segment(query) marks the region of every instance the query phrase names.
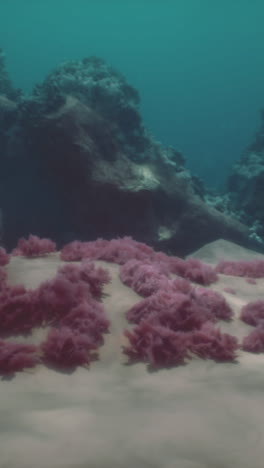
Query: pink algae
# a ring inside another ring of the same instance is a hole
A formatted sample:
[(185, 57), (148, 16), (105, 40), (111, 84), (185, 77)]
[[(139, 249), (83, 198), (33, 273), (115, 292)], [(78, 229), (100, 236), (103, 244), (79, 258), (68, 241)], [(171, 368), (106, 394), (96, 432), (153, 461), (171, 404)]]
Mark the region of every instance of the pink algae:
[(75, 261), (87, 258), (94, 260), (102, 260), (123, 265), (130, 260), (143, 262), (147, 264), (152, 263), (155, 269), (159, 263), (161, 269), (165, 268), (168, 272), (173, 273), (192, 281), (200, 284), (207, 285), (217, 281), (217, 275), (214, 269), (210, 266), (205, 264), (197, 259), (191, 259), (184, 260), (178, 257), (173, 256), (169, 256), (161, 252), (157, 252), (149, 246), (141, 242), (136, 241), (130, 237), (108, 240), (99, 239), (95, 241), (86, 242), (74, 241), (63, 247), (60, 255), (62, 260), (67, 261)]
[(30, 368), (35, 366), (39, 361), (37, 354), (37, 347), (33, 345), (13, 343), (0, 340), (0, 374), (5, 375), (11, 375), (18, 371), (22, 371), (26, 368)]
[(45, 238), (40, 238), (35, 235), (29, 235), (28, 239), (20, 238), (18, 241), (17, 247), (12, 251), (12, 255), (20, 255), (28, 257), (37, 257), (45, 255), (56, 251), (56, 244), (52, 240)]
[(244, 338), (242, 342), (242, 349), (249, 352), (256, 353), (260, 353), (264, 352), (264, 322), (262, 322), (245, 337)]
[(246, 323), (253, 326), (256, 326), (264, 322), (264, 300), (259, 300), (251, 302), (250, 302), (242, 308), (240, 316), (240, 319)]
[(228, 275), (243, 277), (254, 278), (259, 278), (264, 277), (264, 260), (256, 259), (257, 260), (245, 261), (231, 261), (221, 260), (217, 265), (215, 269), (216, 272)]
[(109, 323), (103, 306), (99, 301), (103, 294), (103, 287), (110, 279), (108, 272), (102, 268), (96, 268), (92, 262), (84, 260), (80, 265), (65, 265), (59, 269), (56, 276), (52, 279), (44, 282), (35, 290), (28, 290), (22, 285), (8, 286), (6, 272), (0, 268), (0, 336), (9, 336), (21, 334), (30, 334), (34, 327), (48, 325), (52, 326), (47, 338), (41, 346), (23, 345), (6, 342), (0, 339), (0, 374), (5, 375), (14, 373), (42, 362), (55, 367), (75, 367), (79, 365), (88, 365), (96, 356), (96, 349), (103, 344), (103, 334), (109, 330)]
[(41, 346), (41, 350), (43, 354), (42, 360), (47, 364), (57, 367), (66, 368), (87, 365), (96, 357), (96, 353), (90, 354), (96, 347), (89, 335), (87, 335), (76, 333), (70, 328), (66, 327), (62, 327), (59, 329), (51, 329), (45, 342)]

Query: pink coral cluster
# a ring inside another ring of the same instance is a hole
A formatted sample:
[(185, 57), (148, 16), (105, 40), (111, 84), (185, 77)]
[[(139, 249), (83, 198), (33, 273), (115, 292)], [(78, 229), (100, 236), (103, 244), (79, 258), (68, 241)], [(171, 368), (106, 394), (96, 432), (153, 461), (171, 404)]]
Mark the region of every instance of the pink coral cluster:
[[(191, 346), (191, 339), (195, 332), (200, 329), (209, 321), (214, 322), (220, 319), (229, 320), (233, 313), (221, 295), (201, 288), (196, 290), (192, 287), (190, 281), (205, 285), (217, 281), (217, 274), (213, 268), (196, 259), (185, 260), (158, 252), (146, 245), (135, 241), (129, 237), (108, 241), (100, 239), (93, 242), (73, 242), (62, 249), (61, 259), (71, 261), (85, 259), (98, 259), (110, 262), (114, 262), (120, 265), (120, 277), (124, 284), (130, 287), (142, 296), (146, 298), (128, 311), (127, 318), (136, 325), (133, 331), (125, 330), (125, 334), (130, 342), (130, 346), (124, 347), (124, 352), (132, 359), (140, 359), (154, 365), (173, 365), (182, 363), (190, 350), (195, 353), (196, 348)], [(228, 340), (218, 330), (208, 327), (208, 339), (205, 347), (212, 350), (211, 358), (221, 359), (221, 353), (212, 352), (216, 347), (216, 342), (219, 342), (218, 349), (224, 344), (230, 344), (230, 350), (229, 357), (234, 359), (234, 340)], [(170, 274), (175, 274), (182, 278), (170, 279)], [(227, 359), (227, 355), (223, 348), (222, 359)]]
[[(24, 287), (19, 285), (10, 287), (7, 283), (7, 275), (4, 269), (0, 268), (0, 332), (2, 336), (20, 333), (28, 333), (32, 327), (31, 317), (32, 307), (32, 297), (30, 291), (26, 291)], [(7, 375), (20, 371), (26, 368), (33, 367), (39, 362), (36, 346), (10, 342), (0, 339), (0, 374)]]
[(99, 302), (102, 297), (104, 284), (110, 281), (110, 277), (107, 271), (102, 268), (96, 268), (92, 262), (85, 260), (79, 265), (64, 265), (59, 269), (55, 278), (44, 282), (35, 290), (27, 290), (24, 286), (18, 285), (12, 286), (8, 285), (5, 271), (1, 268), (0, 273), (0, 336), (7, 336), (21, 334), (29, 334), (35, 326), (49, 325), (51, 328), (45, 341), (39, 347), (7, 342), (0, 340), (0, 371), (2, 375), (14, 373), (42, 362), (57, 368), (74, 367), (81, 365), (87, 365), (97, 356), (96, 351), (103, 343), (103, 334), (108, 331), (109, 324), (103, 305)]
[(31, 368), (35, 366), (39, 361), (37, 354), (37, 346), (33, 345), (14, 343), (7, 342), (3, 340), (0, 340), (0, 374), (5, 375), (13, 374), (18, 371), (21, 371), (27, 368)]
[(96, 357), (95, 351), (103, 342), (103, 333), (108, 331), (109, 323), (102, 305), (97, 300), (102, 298), (102, 286), (111, 279), (108, 274), (103, 268), (96, 269), (93, 263), (84, 261), (79, 265), (66, 265), (60, 268), (55, 278), (40, 285), (35, 295), (35, 302), (42, 321), (44, 320), (53, 326), (41, 348), (44, 362), (57, 367), (74, 366), (88, 364)]
[(122, 238), (109, 240), (99, 239), (95, 241), (86, 242), (74, 241), (64, 246), (61, 252), (61, 259), (65, 261), (74, 261), (86, 258), (97, 260), (102, 260), (119, 264), (123, 264), (130, 259), (145, 260), (152, 258), (155, 254), (154, 250), (146, 244), (134, 241), (131, 237), (126, 237)]
[(56, 252), (56, 244), (52, 240), (45, 238), (40, 238), (35, 235), (29, 235), (28, 239), (20, 238), (18, 241), (17, 247), (12, 251), (12, 255), (20, 255), (28, 257), (34, 257), (43, 256), (49, 253)]
[(207, 285), (217, 281), (217, 275), (215, 271), (211, 266), (207, 265), (196, 259), (190, 259), (184, 260), (175, 256), (169, 256), (161, 252), (156, 252), (150, 247), (143, 243), (135, 241), (130, 237), (114, 239), (109, 241), (101, 239), (95, 241), (87, 242), (74, 241), (64, 246), (61, 252), (61, 259), (65, 261), (76, 261), (85, 258), (101, 260), (112, 262), (122, 265), (131, 260), (136, 261), (140, 261), (146, 264), (152, 265), (157, 268), (162, 268), (169, 273), (173, 273), (200, 284)]
[[(129, 237), (107, 240), (101, 239), (89, 242), (74, 241), (63, 248), (60, 256), (63, 261), (78, 261), (78, 264), (69, 263), (60, 267), (55, 278), (44, 282), (35, 290), (27, 290), (22, 285), (8, 286), (5, 269), (0, 268), (0, 336), (30, 333), (33, 327), (47, 325), (51, 327), (46, 339), (40, 346), (24, 345), (0, 340), (0, 374), (10, 374), (41, 363), (57, 368), (66, 368), (87, 365), (97, 357), (97, 351), (104, 341), (103, 334), (109, 330), (109, 322), (101, 302), (104, 285), (111, 280), (109, 274), (104, 268), (96, 268), (92, 260), (102, 260), (119, 264), (121, 281), (142, 296), (142, 300), (127, 311), (127, 319), (135, 326), (130, 330), (123, 330), (129, 344), (122, 349), (132, 362), (141, 360), (153, 367), (168, 367), (183, 364), (194, 355), (204, 359), (213, 359), (217, 361), (234, 361), (239, 344), (235, 337), (221, 331), (215, 324), (220, 320), (231, 321), (233, 312), (222, 295), (204, 287), (194, 287), (193, 282), (205, 286), (217, 281), (217, 272), (247, 277), (253, 279), (264, 275), (264, 261), (242, 262), (220, 262), (215, 269), (196, 259), (183, 259), (160, 252), (155, 252), (152, 248)], [(242, 309), (241, 319), (256, 327), (242, 342), (243, 349), (254, 352), (264, 352), (264, 300), (249, 304)], [(32, 257), (44, 255), (55, 251), (56, 245), (48, 239), (41, 239), (32, 235), (27, 239), (20, 239), (12, 255), (22, 255)], [(10, 256), (0, 247), (0, 266), (7, 265)], [(178, 276), (172, 279), (171, 274)]]
[[(204, 359), (209, 358), (219, 361), (233, 361), (236, 357), (236, 352), (239, 346), (237, 339), (230, 335), (222, 332), (213, 325), (218, 320), (232, 320), (232, 310), (221, 294), (201, 287), (195, 289), (188, 280), (184, 278), (170, 279), (169, 275), (170, 269), (163, 256), (159, 256), (160, 262), (144, 262), (131, 260), (120, 267), (120, 277), (123, 282), (146, 298), (139, 302), (127, 311), (127, 319), (136, 325), (133, 330), (125, 330), (125, 335), (128, 339), (129, 345), (124, 347), (124, 353), (129, 356), (130, 361), (143, 361), (154, 367), (168, 367), (185, 363), (186, 359), (195, 354)], [(195, 278), (202, 282), (205, 278), (195, 274)], [(182, 274), (186, 271), (184, 265), (182, 270), (178, 269)]]
[(242, 308), (240, 319), (249, 325), (256, 327), (246, 336), (244, 338), (242, 342), (242, 349), (249, 352), (257, 353), (264, 352), (264, 300), (256, 300), (258, 301), (251, 302)]
[(264, 277), (264, 260), (255, 259), (257, 260), (245, 261), (231, 261), (221, 260), (214, 269), (218, 273), (235, 276), (253, 278), (259, 278)]

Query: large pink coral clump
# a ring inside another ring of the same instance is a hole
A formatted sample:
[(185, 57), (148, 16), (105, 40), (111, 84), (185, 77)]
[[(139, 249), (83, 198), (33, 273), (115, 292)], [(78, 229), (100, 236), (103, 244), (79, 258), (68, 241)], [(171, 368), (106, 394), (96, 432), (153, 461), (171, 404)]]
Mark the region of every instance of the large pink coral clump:
[(40, 347), (7, 342), (0, 340), (0, 374), (9, 375), (42, 362), (57, 368), (75, 367), (79, 365), (87, 365), (97, 356), (96, 351), (103, 343), (103, 334), (109, 330), (109, 323), (103, 305), (99, 302), (102, 298), (104, 285), (110, 281), (110, 276), (104, 268), (96, 268), (92, 261), (84, 260), (78, 265), (67, 264), (61, 267), (54, 278), (44, 282), (36, 290), (27, 290), (23, 285), (16, 285), (12, 286), (7, 283), (7, 276), (5, 270), (0, 268), (0, 336), (8, 336), (31, 333), (34, 327), (48, 325), (52, 327), (46, 339)]
[[(232, 361), (236, 359), (236, 352), (239, 346), (236, 338), (226, 333), (222, 333), (215, 325), (218, 320), (232, 320), (232, 311), (222, 295), (207, 288), (195, 287), (192, 283), (207, 286), (216, 281), (218, 270), (195, 259), (186, 260), (160, 252), (155, 252), (152, 248), (129, 237), (125, 238), (108, 240), (100, 239), (90, 242), (75, 241), (65, 246), (61, 252), (61, 259), (65, 261), (78, 261), (78, 264), (68, 263), (60, 267), (54, 278), (44, 282), (34, 291), (27, 290), (21, 286), (8, 286), (4, 269), (0, 270), (2, 278), (0, 282), (0, 334), (5, 335), (23, 333), (29, 333), (33, 327), (47, 325), (51, 327), (46, 339), (40, 347), (14, 351), (14, 360), (10, 358), (6, 368), (1, 367), (1, 349), (5, 348), (0, 339), (0, 373), (8, 373), (43, 362), (55, 368), (74, 368), (80, 365), (87, 365), (98, 356), (97, 351), (104, 341), (104, 335), (109, 329), (110, 324), (102, 304), (98, 302), (102, 299), (104, 285), (110, 281), (110, 275), (105, 269), (96, 267), (92, 260), (101, 260), (119, 264), (121, 281), (145, 298), (127, 311), (127, 318), (135, 326), (130, 330), (123, 331), (129, 343), (123, 349), (131, 362), (142, 361), (154, 367), (168, 367), (183, 364), (195, 354), (203, 359), (213, 359), (217, 361)], [(13, 254), (33, 257), (55, 251), (55, 244), (46, 239), (40, 239), (36, 236), (30, 236), (28, 240), (22, 238)], [(245, 317), (250, 316), (251, 323), (260, 326), (253, 337), (244, 340), (243, 347), (262, 349), (262, 314), (258, 303), (258, 312), (244, 312)], [(3, 265), (8, 260), (6, 256)], [(177, 279), (170, 276), (177, 275)]]
[(128, 320), (132, 323), (139, 324), (142, 320), (151, 319), (151, 321), (167, 327), (175, 331), (187, 331), (200, 328), (203, 323), (209, 320), (214, 320), (214, 318), (209, 311), (201, 306), (197, 305), (190, 295), (170, 291), (157, 290), (159, 291), (138, 303), (128, 310), (127, 315)]
[(41, 347), (44, 362), (57, 367), (75, 366), (89, 364), (96, 355), (93, 351), (103, 344), (103, 334), (109, 330), (109, 323), (103, 307), (97, 300), (101, 298), (103, 285), (110, 280), (108, 273), (101, 268), (97, 269), (91, 262), (82, 262), (81, 265), (66, 265), (60, 268), (55, 278), (40, 285), (35, 296), (35, 302), (41, 321), (45, 321), (53, 326), (46, 340)]
[(136, 304), (127, 311), (127, 317), (130, 322), (135, 324), (134, 330), (125, 330), (125, 334), (130, 344), (124, 347), (124, 351), (129, 357), (131, 361), (140, 361), (148, 362), (152, 367), (169, 366), (183, 364), (187, 358), (191, 358), (191, 353), (196, 354), (204, 359), (209, 358), (218, 361), (231, 361), (235, 359), (238, 346), (237, 340), (229, 334), (223, 334), (213, 324), (218, 320), (232, 320), (232, 310), (220, 294), (203, 288), (195, 288), (185, 279), (170, 280), (165, 277), (158, 286), (158, 290)]

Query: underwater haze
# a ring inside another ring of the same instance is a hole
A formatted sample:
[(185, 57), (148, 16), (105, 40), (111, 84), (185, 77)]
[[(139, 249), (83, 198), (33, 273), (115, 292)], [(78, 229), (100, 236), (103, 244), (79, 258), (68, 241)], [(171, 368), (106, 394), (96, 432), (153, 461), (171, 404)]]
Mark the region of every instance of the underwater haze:
[(164, 145), (171, 145), (183, 152), (190, 170), (204, 180), (209, 186), (221, 188), (232, 165), (250, 143), (260, 123), (259, 111), (264, 107), (264, 74), (263, 34), (264, 1), (257, 0), (128, 0), (0, 0), (0, 45), (6, 54), (7, 67), (14, 85), (29, 93), (35, 84), (42, 81), (53, 68), (63, 61), (97, 55), (124, 74), (130, 84), (137, 88), (141, 97), (141, 113), (147, 127)]

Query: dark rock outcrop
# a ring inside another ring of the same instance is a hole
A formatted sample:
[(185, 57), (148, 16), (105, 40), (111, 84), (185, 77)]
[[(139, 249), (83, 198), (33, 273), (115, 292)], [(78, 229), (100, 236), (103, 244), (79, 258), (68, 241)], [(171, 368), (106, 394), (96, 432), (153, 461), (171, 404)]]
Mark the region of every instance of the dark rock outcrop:
[(92, 57), (82, 60), (64, 64), (51, 73), (43, 83), (34, 89), (32, 96), (21, 98), (16, 108), (16, 119), (8, 133), (2, 161), (0, 188), (0, 201), (4, 214), (4, 244), (11, 248), (19, 236), (31, 233), (51, 237), (60, 243), (75, 239), (88, 240), (100, 237), (109, 238), (128, 235), (171, 253), (184, 255), (215, 239), (224, 238), (248, 246), (248, 229), (243, 225), (204, 203), (202, 185), (185, 169), (183, 156), (173, 148), (166, 148), (154, 140), (143, 125), (139, 111), (139, 99), (137, 91), (127, 83), (124, 77), (99, 59)]
[(230, 205), (238, 214), (240, 220), (250, 226), (250, 237), (261, 245), (259, 246), (264, 246), (264, 161), (264, 114), (262, 111), (262, 123), (253, 143), (247, 148), (244, 154), (238, 162), (233, 168), (232, 172), (228, 180), (228, 185)]

